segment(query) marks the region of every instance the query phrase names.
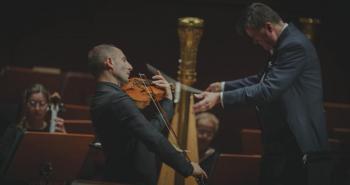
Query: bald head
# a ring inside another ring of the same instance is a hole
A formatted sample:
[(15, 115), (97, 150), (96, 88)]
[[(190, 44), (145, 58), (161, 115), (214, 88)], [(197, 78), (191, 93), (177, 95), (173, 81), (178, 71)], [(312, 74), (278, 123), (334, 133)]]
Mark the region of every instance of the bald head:
[(106, 69), (104, 62), (109, 58), (114, 59), (119, 57), (123, 54), (121, 50), (113, 45), (105, 44), (100, 44), (102, 45), (98, 45), (91, 49), (88, 54), (88, 63), (89, 69), (94, 76), (97, 77)]

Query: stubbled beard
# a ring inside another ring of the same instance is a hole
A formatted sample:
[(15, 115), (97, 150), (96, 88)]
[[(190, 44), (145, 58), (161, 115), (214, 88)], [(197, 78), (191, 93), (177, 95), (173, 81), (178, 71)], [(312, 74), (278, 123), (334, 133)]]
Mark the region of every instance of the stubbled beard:
[(128, 83), (128, 79), (125, 79), (119, 75), (114, 75), (117, 80), (120, 84), (121, 85)]

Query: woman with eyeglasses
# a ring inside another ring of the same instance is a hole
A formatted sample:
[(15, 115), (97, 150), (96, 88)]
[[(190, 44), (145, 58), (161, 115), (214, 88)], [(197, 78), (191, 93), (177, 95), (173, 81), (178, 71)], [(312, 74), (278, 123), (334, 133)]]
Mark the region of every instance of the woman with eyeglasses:
[(56, 132), (65, 133), (64, 119), (55, 116), (59, 109), (53, 107), (53, 104), (57, 103), (57, 100), (60, 99), (58, 93), (55, 93), (50, 96), (49, 92), (43, 85), (39, 84), (35, 84), (24, 92), (22, 109), (18, 120), (16, 124), (11, 124), (6, 130), (4, 134), (0, 140), (0, 184), (5, 184), (6, 180), (1, 178), (6, 171), (6, 167), (11, 159), (11, 156), (16, 149), (16, 145), (19, 143), (20, 139), (26, 131), (35, 131), (52, 132)]
[(59, 97), (58, 93), (54, 93), (51, 97), (47, 89), (43, 85), (39, 84), (35, 84), (25, 91), (23, 99), (24, 99), (22, 116), (21, 117), (19, 125), (29, 131), (45, 131), (49, 132), (50, 130), (50, 124), (54, 124), (54, 129), (53, 127), (52, 132), (66, 132), (64, 125), (64, 119), (60, 118), (61, 117), (56, 117), (51, 121), (48, 119), (50, 114), (54, 114), (50, 110), (50, 103), (51, 105), (50, 99), (57, 97)]

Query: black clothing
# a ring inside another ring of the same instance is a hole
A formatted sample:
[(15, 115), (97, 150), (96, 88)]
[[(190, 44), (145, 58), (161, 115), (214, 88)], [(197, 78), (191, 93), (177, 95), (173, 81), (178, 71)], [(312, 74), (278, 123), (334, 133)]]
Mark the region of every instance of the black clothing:
[[(282, 32), (278, 39), (269, 63), (263, 73), (242, 79), (225, 82), (223, 97), (223, 103), (225, 108), (234, 106), (238, 104), (251, 103), (256, 105), (261, 123), (263, 148), (262, 169), (261, 173), (262, 177), (262, 184), (301, 184), (306, 182), (306, 173), (311, 174), (315, 177), (317, 172), (307, 172), (306, 168), (311, 168), (313, 162), (308, 162), (308, 165), (304, 165), (303, 156), (315, 156), (315, 153), (322, 153), (329, 156), (329, 150), (328, 137), (325, 120), (323, 104), (323, 96), (321, 72), (319, 61), (315, 48), (305, 35), (298, 30), (294, 25), (289, 24)], [(329, 174), (322, 172), (323, 183), (329, 183)], [(313, 178), (309, 175), (307, 178)], [(313, 181), (309, 179), (309, 183)]]
[[(150, 122), (144, 116), (138, 109), (135, 104), (128, 95), (123, 92), (117, 85), (107, 82), (99, 82), (96, 87), (96, 91), (91, 103), (91, 113), (94, 127), (98, 138), (101, 142), (106, 156), (107, 174), (107, 180), (110, 180), (123, 183), (140, 184), (145, 184), (149, 185), (156, 184), (156, 175), (157, 171), (154, 153), (162, 160), (184, 176), (188, 176), (192, 174), (193, 169), (191, 165), (181, 153), (177, 152), (164, 136), (158, 131), (163, 127), (163, 123), (157, 118)], [(169, 112), (169, 102), (163, 102), (163, 106), (168, 111), (168, 116), (172, 116), (173, 112)]]

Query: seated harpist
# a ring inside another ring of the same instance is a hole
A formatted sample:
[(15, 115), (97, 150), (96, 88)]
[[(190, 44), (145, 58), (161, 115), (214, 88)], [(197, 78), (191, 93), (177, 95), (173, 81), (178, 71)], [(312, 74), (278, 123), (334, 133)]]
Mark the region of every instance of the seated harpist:
[(212, 142), (219, 127), (219, 121), (217, 117), (213, 114), (208, 112), (202, 112), (204, 113), (197, 114), (196, 117), (197, 133), (198, 145), (198, 149), (200, 161), (200, 165), (206, 172), (209, 175), (212, 169), (214, 163), (219, 154), (219, 152), (215, 149), (211, 147)]

